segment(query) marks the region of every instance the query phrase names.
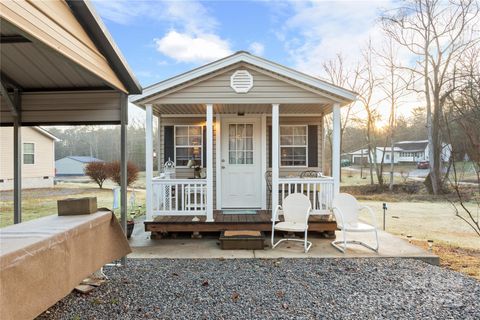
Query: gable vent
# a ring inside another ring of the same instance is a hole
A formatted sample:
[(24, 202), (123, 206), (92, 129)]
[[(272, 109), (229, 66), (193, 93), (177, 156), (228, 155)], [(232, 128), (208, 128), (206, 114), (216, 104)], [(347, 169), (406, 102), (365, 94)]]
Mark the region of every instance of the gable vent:
[(234, 72), (234, 73), (231, 77), (230, 81), (230, 85), (233, 90), (238, 93), (247, 93), (253, 86), (253, 78), (251, 74), (246, 70), (238, 70)]

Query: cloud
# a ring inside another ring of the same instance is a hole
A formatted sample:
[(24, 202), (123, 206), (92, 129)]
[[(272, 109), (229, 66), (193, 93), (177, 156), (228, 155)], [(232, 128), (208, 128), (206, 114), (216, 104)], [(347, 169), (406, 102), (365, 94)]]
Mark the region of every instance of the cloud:
[(180, 33), (175, 30), (171, 30), (163, 37), (159, 39), (155, 39), (156, 49), (163, 54), (179, 62), (198, 63), (202, 63), (212, 61), (226, 56), (231, 54), (229, 43), (216, 35), (212, 34), (207, 34), (191, 35), (187, 33)]
[(221, 38), (217, 31), (219, 24), (204, 5), (198, 1), (134, 1), (120, 0), (116, 1), (106, 0), (99, 0), (95, 3), (103, 18), (122, 24), (132, 24), (138, 21), (144, 24), (146, 19), (170, 24), (170, 30), (162, 36), (153, 39), (156, 50), (162, 54), (178, 62), (195, 63), (206, 63), (232, 54), (229, 41)]
[(284, 9), (285, 19), (278, 19), (283, 23), (276, 32), (278, 38), (284, 45), (295, 67), (305, 72), (317, 74), (322, 72), (322, 62), (334, 58), (337, 53), (342, 52), (345, 57), (354, 64), (360, 58), (362, 49), (370, 37), (375, 45), (381, 31), (377, 23), (380, 10), (391, 5), (390, 1), (380, 1), (302, 1), (291, 1), (289, 7)]
[(262, 56), (264, 52), (265, 48), (263, 44), (258, 42), (252, 42), (249, 47), (249, 49), (251, 52), (252, 53), (259, 56)]
[(130, 0), (94, 0), (95, 7), (103, 18), (121, 24), (128, 25), (137, 22), (145, 23), (145, 19), (157, 21), (168, 22), (175, 26), (182, 26), (187, 32), (206, 32), (212, 30), (218, 26), (218, 22), (211, 16), (206, 8), (199, 2), (194, 0), (190, 1), (144, 1), (138, 0), (134, 1)]

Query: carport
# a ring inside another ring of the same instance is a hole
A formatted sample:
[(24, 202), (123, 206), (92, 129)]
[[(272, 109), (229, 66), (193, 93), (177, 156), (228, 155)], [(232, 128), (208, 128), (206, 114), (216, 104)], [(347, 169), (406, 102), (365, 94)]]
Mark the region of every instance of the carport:
[(126, 139), (126, 128), (128, 120), (128, 95), (141, 93), (141, 88), (111, 37), (88, 1), (1, 1), (0, 6), (1, 54), (0, 63), (1, 89), (0, 126), (14, 126), (14, 223), (22, 222), (21, 205), (21, 178), (22, 140), (20, 127), (25, 126), (48, 125), (97, 125), (112, 124), (121, 126), (121, 171), (122, 177), (121, 190), (121, 224), (125, 230), (126, 224), (126, 164), (127, 160)]
[[(23, 319), (33, 318), (67, 294), (83, 279), (106, 263), (125, 256), (131, 250), (123, 234), (126, 230), (127, 188), (127, 152), (126, 148), (128, 113), (128, 94), (141, 94), (141, 88), (105, 27), (88, 1), (59, 0), (55, 1), (0, 1), (0, 94), (0, 126), (13, 126), (14, 166), (14, 225), (3, 228), (0, 234), (1, 240), (0, 318)], [(43, 125), (87, 125), (120, 125), (121, 155), (121, 229), (110, 211), (100, 211), (88, 215), (61, 217), (54, 215), (22, 223), (21, 187), (22, 149), (21, 127)]]

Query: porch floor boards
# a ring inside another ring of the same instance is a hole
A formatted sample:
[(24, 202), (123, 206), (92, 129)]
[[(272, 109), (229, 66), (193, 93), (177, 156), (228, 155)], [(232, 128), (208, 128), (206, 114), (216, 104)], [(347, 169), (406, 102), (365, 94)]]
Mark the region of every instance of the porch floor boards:
[[(158, 233), (179, 232), (219, 232), (227, 230), (248, 230), (271, 231), (272, 226), (270, 210), (258, 210), (256, 214), (225, 214), (220, 210), (214, 210), (214, 222), (206, 222), (206, 216), (198, 216), (199, 222), (193, 222), (194, 215), (188, 216), (163, 216), (157, 217), (152, 221), (145, 221), (145, 231)], [(316, 232), (335, 231), (337, 225), (333, 216), (315, 216), (310, 216), (309, 223), (309, 232)]]

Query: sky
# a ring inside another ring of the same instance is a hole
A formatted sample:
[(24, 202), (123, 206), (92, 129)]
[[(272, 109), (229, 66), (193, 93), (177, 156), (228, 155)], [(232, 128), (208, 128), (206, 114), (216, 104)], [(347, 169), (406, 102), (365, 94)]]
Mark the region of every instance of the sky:
[(372, 1), (197, 1), (158, 1), (94, 0), (94, 5), (135, 74), (143, 87), (150, 85), (241, 50), (246, 51), (317, 77), (324, 77), (321, 64), (341, 53), (349, 64), (354, 65), (359, 58), (361, 50), (370, 38), (374, 43), (382, 37), (378, 19), (381, 12), (394, 6), (394, 0)]

